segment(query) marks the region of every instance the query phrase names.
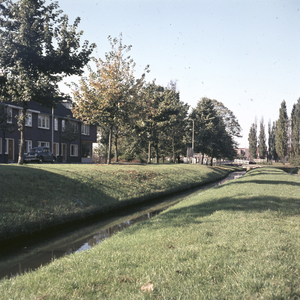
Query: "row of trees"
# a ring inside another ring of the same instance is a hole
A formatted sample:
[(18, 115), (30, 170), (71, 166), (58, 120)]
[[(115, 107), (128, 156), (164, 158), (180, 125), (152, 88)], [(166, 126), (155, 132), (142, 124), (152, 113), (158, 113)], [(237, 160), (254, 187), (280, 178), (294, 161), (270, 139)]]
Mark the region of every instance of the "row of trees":
[(249, 150), (252, 158), (257, 158), (257, 146), (259, 151), (259, 158), (265, 158), (267, 154), (267, 159), (277, 161), (279, 158), (283, 163), (287, 157), (294, 163), (299, 164), (300, 160), (300, 97), (293, 107), (290, 118), (288, 117), (286, 103), (283, 99), (279, 112), (279, 117), (277, 121), (272, 123), (270, 121), (268, 125), (268, 146), (267, 144), (263, 120), (260, 121), (260, 126), (259, 136), (257, 140), (257, 127), (256, 123), (252, 123), (248, 137), (249, 145)]
[[(72, 93), (75, 102), (74, 115), (85, 122), (100, 124), (102, 131), (102, 141), (108, 145), (108, 163), (110, 163), (112, 143), (114, 141), (117, 159), (119, 145), (121, 151), (130, 159), (147, 152), (147, 161), (150, 162), (154, 152), (156, 158), (170, 156), (174, 159), (186, 153), (187, 145), (191, 145), (192, 125), (194, 121), (195, 135), (195, 149), (214, 157), (233, 157), (234, 137), (239, 135), (240, 130), (239, 125), (233, 114), (221, 103), (205, 98), (200, 100), (196, 108), (189, 115), (189, 106), (181, 101), (174, 81), (165, 87), (156, 84), (156, 82), (146, 83), (145, 74), (150, 71), (147, 65), (144, 73), (138, 79), (134, 75), (135, 64), (127, 54), (131, 47), (122, 45), (122, 36), (118, 39), (109, 38), (112, 49), (103, 59), (96, 60), (96, 72), (89, 68), (89, 76), (82, 79)], [(96, 45), (85, 41), (81, 47), (80, 42), (82, 32), (77, 30), (80, 21), (79, 17), (70, 26), (67, 15), (62, 14), (57, 3), (52, 1), (47, 6), (45, 0), (1, 0), (0, 8), (0, 101), (11, 101), (22, 105), (23, 111), (18, 120), (18, 128), (21, 133), (19, 155), (19, 163), (22, 164), (25, 144), (25, 124), (27, 113), (28, 102), (33, 101), (50, 108), (54, 106), (65, 97), (58, 89), (58, 83), (68, 75), (83, 75), (83, 68), (91, 59), (92, 52)]]
[(180, 94), (176, 88), (176, 83), (171, 81), (166, 88), (154, 82), (146, 83), (145, 75), (149, 70), (149, 66), (145, 67), (145, 72), (140, 78), (135, 78), (134, 73), (135, 62), (127, 54), (131, 47), (122, 44), (122, 34), (119, 39), (108, 38), (112, 49), (105, 56), (105, 60), (95, 60), (96, 72), (89, 68), (89, 76), (81, 78), (79, 84), (74, 84), (72, 93), (75, 103), (73, 114), (84, 122), (98, 124), (101, 128), (101, 143), (107, 146), (108, 163), (111, 163), (111, 152), (113, 138), (115, 147), (115, 158), (117, 162), (119, 151), (123, 154), (125, 159), (131, 160), (137, 157), (147, 157), (147, 162), (151, 163), (151, 158), (155, 156), (158, 163), (160, 157), (172, 157), (174, 162), (179, 159), (181, 155), (186, 155), (187, 146), (191, 145), (192, 132), (194, 129), (195, 145), (195, 150), (206, 154), (212, 158), (233, 158), (236, 153), (234, 149), (236, 146), (234, 138), (240, 136), (240, 126), (233, 113), (220, 102), (203, 97), (189, 114), (189, 106), (180, 100)]

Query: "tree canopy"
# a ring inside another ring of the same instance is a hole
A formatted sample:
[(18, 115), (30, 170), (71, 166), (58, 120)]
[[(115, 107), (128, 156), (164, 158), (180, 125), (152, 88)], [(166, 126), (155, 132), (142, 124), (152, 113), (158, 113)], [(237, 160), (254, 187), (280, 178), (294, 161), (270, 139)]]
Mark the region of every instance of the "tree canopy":
[[(82, 77), (79, 84), (73, 89), (73, 93), (75, 104), (73, 111), (74, 116), (85, 122), (96, 124), (101, 124), (109, 128), (109, 138), (108, 165), (111, 161), (111, 147), (113, 130), (130, 122), (130, 116), (129, 112), (134, 109), (139, 98), (144, 83), (145, 73), (140, 76), (137, 80), (134, 75), (134, 70), (135, 64), (131, 58), (125, 54), (132, 48), (122, 44), (122, 34), (119, 39), (108, 37), (112, 51), (106, 53), (104, 60), (100, 58), (96, 63), (97, 70), (93, 71), (90, 67), (90, 73), (88, 78)], [(144, 72), (148, 72), (148, 67), (147, 65)]]
[[(193, 109), (190, 115), (190, 119), (194, 121), (195, 139), (195, 147), (196, 151), (201, 151), (202, 154), (206, 154), (212, 158), (228, 158), (232, 159), (236, 154), (234, 148), (236, 145), (232, 137), (240, 134), (240, 126), (231, 112), (220, 102), (204, 97), (197, 104), (196, 108)], [(235, 130), (230, 130), (231, 125)], [(236, 121), (236, 125), (230, 121)]]
[(82, 74), (84, 65), (85, 67), (96, 44), (89, 45), (87, 40), (80, 47), (80, 39), (82, 35), (82, 31), (76, 31), (81, 18), (77, 18), (73, 24), (69, 25), (68, 15), (63, 15), (57, 3), (52, 1), (47, 6), (45, 0), (20, 0), (16, 1), (8, 0), (2, 0), (0, 6), (0, 69), (6, 79), (5, 83), (9, 101), (17, 102), (23, 105), (22, 119), (20, 121), (21, 141), (19, 155), (19, 163), (23, 163), (23, 157), (25, 141), (25, 130), (24, 128), (28, 101), (34, 101), (46, 107), (53, 107), (62, 97), (58, 87), (58, 82), (62, 80), (63, 76)]
[(253, 123), (250, 128), (249, 135), (248, 134), (249, 150), (251, 156), (253, 160), (257, 158), (257, 126), (256, 122), (255, 124)]
[(279, 112), (279, 118), (276, 123), (277, 127), (275, 138), (276, 142), (275, 141), (276, 152), (282, 161), (283, 163), (285, 158), (287, 154), (287, 144), (288, 140), (287, 129), (287, 125), (288, 117), (287, 112), (286, 103), (283, 99)]
[(261, 120), (260, 125), (260, 129), (258, 142), (259, 150), (259, 155), (260, 159), (264, 159), (266, 155), (267, 151), (266, 143), (265, 130), (263, 120)]

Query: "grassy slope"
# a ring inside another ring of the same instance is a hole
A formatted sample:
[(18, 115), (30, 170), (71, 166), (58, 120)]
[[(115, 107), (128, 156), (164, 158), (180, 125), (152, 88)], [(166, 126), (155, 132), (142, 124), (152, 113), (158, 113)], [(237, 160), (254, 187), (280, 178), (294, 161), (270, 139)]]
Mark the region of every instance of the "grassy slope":
[[(86, 252), (72, 255), (58, 260), (36, 272), (10, 280), (0, 281), (0, 295), (5, 299), (298, 299), (300, 295), (300, 227), (299, 223), (300, 209), (300, 178), (275, 169), (265, 168), (251, 171), (243, 178), (228, 183), (181, 202), (153, 219), (135, 225), (105, 241)], [(153, 283), (153, 290), (142, 292), (141, 288)]]
[(225, 169), (220, 167), (214, 168), (192, 165), (140, 165), (134, 166), (126, 165), (122, 166), (118, 165), (82, 165), (74, 164), (70, 165), (60, 164), (53, 165), (49, 164), (31, 164), (23, 166), (13, 165), (0, 165), (0, 240), (2, 240), (28, 232), (32, 232), (56, 224), (60, 224), (72, 220), (81, 218), (90, 214), (108, 211), (135, 201), (139, 201), (160, 195), (181, 190), (217, 179), (224, 176), (229, 172), (230, 168)]

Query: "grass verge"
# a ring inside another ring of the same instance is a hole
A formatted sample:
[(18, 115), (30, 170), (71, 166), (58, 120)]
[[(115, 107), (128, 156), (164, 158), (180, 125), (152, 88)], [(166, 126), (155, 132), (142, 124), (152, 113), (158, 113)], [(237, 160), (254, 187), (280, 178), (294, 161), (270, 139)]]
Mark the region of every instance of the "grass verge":
[(263, 168), (250, 171), (244, 177), (209, 190), (195, 197), (183, 201), (149, 221), (139, 223), (117, 234), (86, 252), (75, 254), (56, 260), (51, 264), (36, 271), (13, 279), (0, 281), (0, 294), (3, 299), (298, 299), (300, 295), (300, 226), (299, 222), (300, 210), (300, 195), (299, 190), (300, 178), (272, 168)]
[(127, 205), (185, 189), (219, 179), (235, 168), (217, 167), (212, 168), (198, 165), (117, 165), (98, 165), (58, 164), (54, 165), (48, 164), (29, 164), (24, 166), (16, 165), (0, 165), (0, 241), (24, 234), (32, 233), (52, 226), (87, 217), (94, 214), (104, 213)]

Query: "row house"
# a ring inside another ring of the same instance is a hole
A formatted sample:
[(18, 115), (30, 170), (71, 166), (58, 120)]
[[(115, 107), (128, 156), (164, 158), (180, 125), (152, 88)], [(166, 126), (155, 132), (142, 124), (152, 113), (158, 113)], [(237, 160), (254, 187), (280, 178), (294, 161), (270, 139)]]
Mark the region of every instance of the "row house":
[[(80, 163), (78, 162), (89, 163), (93, 162), (92, 153), (92, 144), (97, 141), (97, 126), (85, 124), (77, 119), (73, 118), (71, 107), (72, 103), (68, 100), (63, 100), (55, 108), (51, 109), (46, 108), (36, 103), (32, 102), (28, 102), (28, 110), (25, 128), (25, 141), (26, 139), (25, 153), (29, 152), (33, 147), (44, 146), (49, 147), (57, 158), (57, 162)], [(13, 133), (5, 132), (5, 153), (2, 153), (2, 143), (4, 143), (3, 132), (0, 132), (0, 162), (3, 162), (3, 155), (5, 155), (5, 162), (17, 162), (19, 153), (20, 135), (17, 125), (17, 119), (14, 117), (21, 113), (22, 107), (14, 103), (6, 103), (7, 107), (7, 122), (14, 125), (14, 129)], [(66, 127), (67, 122), (71, 122), (78, 132), (77, 139), (73, 141), (67, 142), (63, 138), (63, 133)]]

